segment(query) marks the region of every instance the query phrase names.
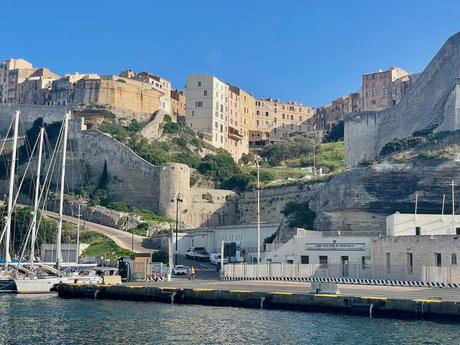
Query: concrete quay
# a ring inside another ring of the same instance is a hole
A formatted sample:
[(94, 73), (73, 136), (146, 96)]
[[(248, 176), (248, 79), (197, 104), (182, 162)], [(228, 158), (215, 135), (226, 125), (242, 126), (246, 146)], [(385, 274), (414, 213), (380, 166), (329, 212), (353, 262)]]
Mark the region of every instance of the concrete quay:
[(340, 285), (340, 294), (313, 294), (309, 292), (309, 284), (297, 283), (257, 282), (249, 283), (210, 281), (189, 281), (180, 279), (172, 282), (150, 283), (131, 283), (119, 285), (99, 285), (59, 284), (57, 290), (60, 298), (80, 298), (146, 301), (180, 304), (189, 304), (266, 309), (290, 310), (308, 312), (339, 313), (353, 315), (363, 315), (373, 317), (380, 317), (410, 319), (423, 319), (460, 321), (460, 289), (444, 289), (354, 286)]

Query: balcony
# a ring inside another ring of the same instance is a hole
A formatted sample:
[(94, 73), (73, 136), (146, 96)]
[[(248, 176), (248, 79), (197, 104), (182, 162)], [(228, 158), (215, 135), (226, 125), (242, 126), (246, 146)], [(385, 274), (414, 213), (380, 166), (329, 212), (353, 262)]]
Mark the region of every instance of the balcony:
[(238, 140), (242, 140), (243, 139), (243, 135), (241, 135), (239, 131), (234, 128), (229, 126), (228, 129), (228, 137), (234, 139)]

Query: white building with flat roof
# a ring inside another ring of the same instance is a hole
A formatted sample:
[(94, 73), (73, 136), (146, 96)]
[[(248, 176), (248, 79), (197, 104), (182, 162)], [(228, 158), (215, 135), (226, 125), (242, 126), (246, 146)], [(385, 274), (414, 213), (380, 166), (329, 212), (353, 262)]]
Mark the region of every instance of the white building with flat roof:
[(304, 264), (319, 264), (323, 267), (336, 266), (340, 265), (345, 268), (351, 264), (357, 264), (365, 266), (370, 263), (370, 258), (371, 238), (367, 237), (335, 236), (328, 236), (325, 232), (297, 229), (294, 237), (284, 244), (266, 253), (264, 260), (267, 262), (277, 263)]
[(433, 235), (460, 235), (460, 215), (421, 214), (403, 214), (396, 212), (386, 218), (386, 232), (387, 236)]
[[(255, 257), (257, 250), (257, 224), (244, 224), (242, 225), (235, 225), (183, 231), (178, 234), (178, 250), (179, 254), (185, 254), (187, 250), (193, 247), (204, 247), (210, 253), (215, 252), (220, 253), (222, 240), (226, 243), (235, 242), (240, 244), (240, 249), (243, 256)], [(261, 224), (261, 243), (263, 243), (265, 238), (272, 236), (277, 230), (280, 224)], [(153, 235), (152, 240), (157, 246), (166, 251), (168, 247), (168, 239), (171, 235), (167, 233)], [(173, 248), (175, 248), (176, 238), (173, 233)]]
[(186, 124), (216, 148), (225, 148), (226, 146), (228, 131), (227, 121), (228, 117), (228, 99), (229, 85), (217, 78), (206, 74), (195, 74), (187, 76), (186, 89)]

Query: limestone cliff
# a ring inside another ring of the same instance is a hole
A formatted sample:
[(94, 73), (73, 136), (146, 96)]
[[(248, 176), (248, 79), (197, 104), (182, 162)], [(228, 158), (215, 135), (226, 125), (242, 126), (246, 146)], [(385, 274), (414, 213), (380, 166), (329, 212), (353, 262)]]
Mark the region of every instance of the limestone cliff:
[(416, 80), (413, 86), (398, 105), (381, 111), (363, 112), (350, 114), (345, 120), (344, 132), (345, 136), (345, 154), (347, 167), (355, 166), (361, 162), (374, 159), (385, 144), (393, 139), (406, 137), (417, 131), (432, 129), (439, 131), (460, 129), (460, 84), (458, 79), (460, 75), (460, 32), (448, 40)]
[[(451, 213), (452, 207), (450, 182), (455, 179), (460, 186), (460, 131), (456, 131), (443, 140), (421, 144), (409, 150), (380, 158), (378, 162), (370, 166), (360, 166), (346, 171), (326, 183), (318, 184), (303, 192), (298, 198), (299, 202), (307, 202), (309, 206), (316, 214), (314, 225), (315, 230), (341, 232), (352, 232), (356, 235), (376, 235), (380, 233), (385, 233), (385, 218), (395, 212), (414, 213), (416, 192), (418, 195), (418, 213), (440, 214), (442, 209), (443, 194), (446, 196), (445, 213)], [(292, 230), (284, 220), (281, 225), (278, 236), (278, 240), (285, 241), (292, 236)], [(460, 213), (460, 203), (456, 202), (456, 213)], [(460, 188), (457, 186), (457, 195)]]

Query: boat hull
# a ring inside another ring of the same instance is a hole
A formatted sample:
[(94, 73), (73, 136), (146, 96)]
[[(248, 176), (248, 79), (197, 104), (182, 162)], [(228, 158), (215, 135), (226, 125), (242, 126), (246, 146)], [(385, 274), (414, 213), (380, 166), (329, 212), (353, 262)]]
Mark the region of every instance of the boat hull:
[(17, 290), (15, 282), (13, 279), (1, 278), (0, 279), (0, 293), (13, 293), (17, 292)]
[(36, 294), (51, 293), (51, 290), (56, 284), (70, 282), (69, 278), (61, 277), (51, 277), (53, 278), (31, 279), (26, 278), (20, 279), (15, 279), (14, 281), (16, 285), (17, 293), (24, 294)]
[(62, 277), (35, 278), (31, 279), (29, 278), (15, 279), (14, 281), (16, 288), (16, 292), (22, 294), (40, 294), (56, 292), (53, 289), (56, 284), (63, 283), (70, 283), (93, 284), (98, 284), (102, 282), (102, 280), (100, 277), (90, 276), (86, 277), (70, 276), (66, 276)]

